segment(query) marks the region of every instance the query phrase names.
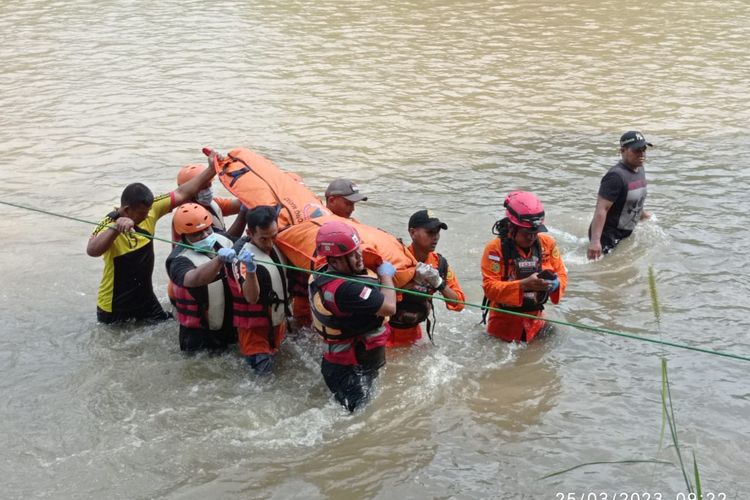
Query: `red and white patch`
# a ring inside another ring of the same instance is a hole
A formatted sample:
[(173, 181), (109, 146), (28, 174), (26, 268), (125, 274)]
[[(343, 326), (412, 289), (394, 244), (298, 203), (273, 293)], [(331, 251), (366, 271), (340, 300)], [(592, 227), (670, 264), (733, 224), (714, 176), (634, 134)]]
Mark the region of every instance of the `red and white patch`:
[(494, 252), (489, 252), (488, 255), (488, 259), (493, 261), (500, 262), (502, 259), (500, 255)]
[(371, 288), (367, 287), (363, 287), (362, 291), (360, 292), (359, 296), (362, 300), (366, 300), (370, 297), (372, 290)]

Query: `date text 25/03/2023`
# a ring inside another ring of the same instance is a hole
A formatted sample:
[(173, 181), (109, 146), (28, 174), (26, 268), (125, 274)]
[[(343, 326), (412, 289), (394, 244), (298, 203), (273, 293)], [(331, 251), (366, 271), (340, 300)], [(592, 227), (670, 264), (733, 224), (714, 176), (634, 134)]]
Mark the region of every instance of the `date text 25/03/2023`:
[(716, 493), (710, 492), (702, 493), (701, 497), (694, 493), (678, 493), (674, 496), (669, 495), (665, 495), (659, 492), (607, 492), (601, 491), (595, 492), (555, 492), (555, 500), (728, 500), (727, 494), (722, 492)]

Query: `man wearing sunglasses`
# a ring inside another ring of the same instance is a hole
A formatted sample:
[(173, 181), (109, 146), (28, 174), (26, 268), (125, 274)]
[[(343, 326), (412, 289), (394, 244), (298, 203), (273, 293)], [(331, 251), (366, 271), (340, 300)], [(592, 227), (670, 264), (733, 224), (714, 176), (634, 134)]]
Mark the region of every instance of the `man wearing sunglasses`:
[(614, 249), (619, 242), (630, 235), (639, 221), (650, 217), (650, 213), (643, 208), (647, 193), (647, 184), (644, 166), (647, 148), (652, 146), (639, 131), (628, 131), (621, 136), (620, 141), (621, 160), (605, 174), (600, 183), (595, 211), (589, 230), (590, 243), (587, 254), (589, 260), (597, 259)]

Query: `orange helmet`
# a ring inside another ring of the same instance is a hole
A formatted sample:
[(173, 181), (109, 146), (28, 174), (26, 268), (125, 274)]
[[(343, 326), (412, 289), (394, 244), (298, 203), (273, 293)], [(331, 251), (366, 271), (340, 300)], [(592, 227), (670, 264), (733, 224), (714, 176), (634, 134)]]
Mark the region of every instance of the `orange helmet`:
[(212, 217), (208, 211), (203, 207), (195, 203), (186, 203), (176, 208), (173, 218), (173, 225), (176, 232), (181, 235), (192, 234), (202, 231), (211, 226), (212, 221)]
[(201, 164), (189, 164), (181, 168), (178, 174), (177, 179), (178, 187), (185, 183), (189, 181), (204, 171), (208, 166)]

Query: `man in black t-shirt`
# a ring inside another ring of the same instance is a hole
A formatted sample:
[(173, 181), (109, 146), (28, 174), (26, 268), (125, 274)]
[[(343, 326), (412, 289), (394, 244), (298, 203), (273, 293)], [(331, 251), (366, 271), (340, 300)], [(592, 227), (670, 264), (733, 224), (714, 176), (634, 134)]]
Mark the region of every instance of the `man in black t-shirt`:
[(366, 403), (369, 398), (373, 381), (378, 375), (378, 371), (385, 363), (385, 345), (389, 334), (388, 319), (396, 310), (396, 298), (392, 278), (397, 270), (388, 262), (383, 262), (377, 269), (377, 274), (365, 268), (358, 233), (354, 228), (342, 222), (334, 221), (322, 225), (316, 237), (316, 253), (327, 258), (327, 265), (320, 269), (324, 274), (311, 277), (309, 292), (314, 326), (325, 342), (321, 367), (321, 372), (327, 385), (339, 403), (352, 411)]
[(233, 302), (225, 266), (233, 262), (236, 257), (232, 241), (223, 235), (214, 232), (212, 226), (212, 214), (200, 204), (187, 203), (178, 207), (173, 218), (173, 228), (180, 237), (180, 245), (176, 246), (166, 261), (166, 269), (172, 284), (172, 294), (175, 315), (180, 325), (179, 334), (179, 344), (182, 351), (189, 353), (201, 350), (220, 351), (236, 341), (237, 333), (233, 324)]
[(628, 131), (620, 137), (621, 160), (607, 172), (601, 181), (595, 211), (589, 230), (590, 242), (587, 255), (590, 260), (599, 258), (604, 254), (608, 253), (623, 239), (630, 235), (639, 221), (650, 217), (650, 213), (643, 209), (647, 193), (647, 184), (644, 165), (646, 157), (646, 149), (652, 146), (639, 131)]

